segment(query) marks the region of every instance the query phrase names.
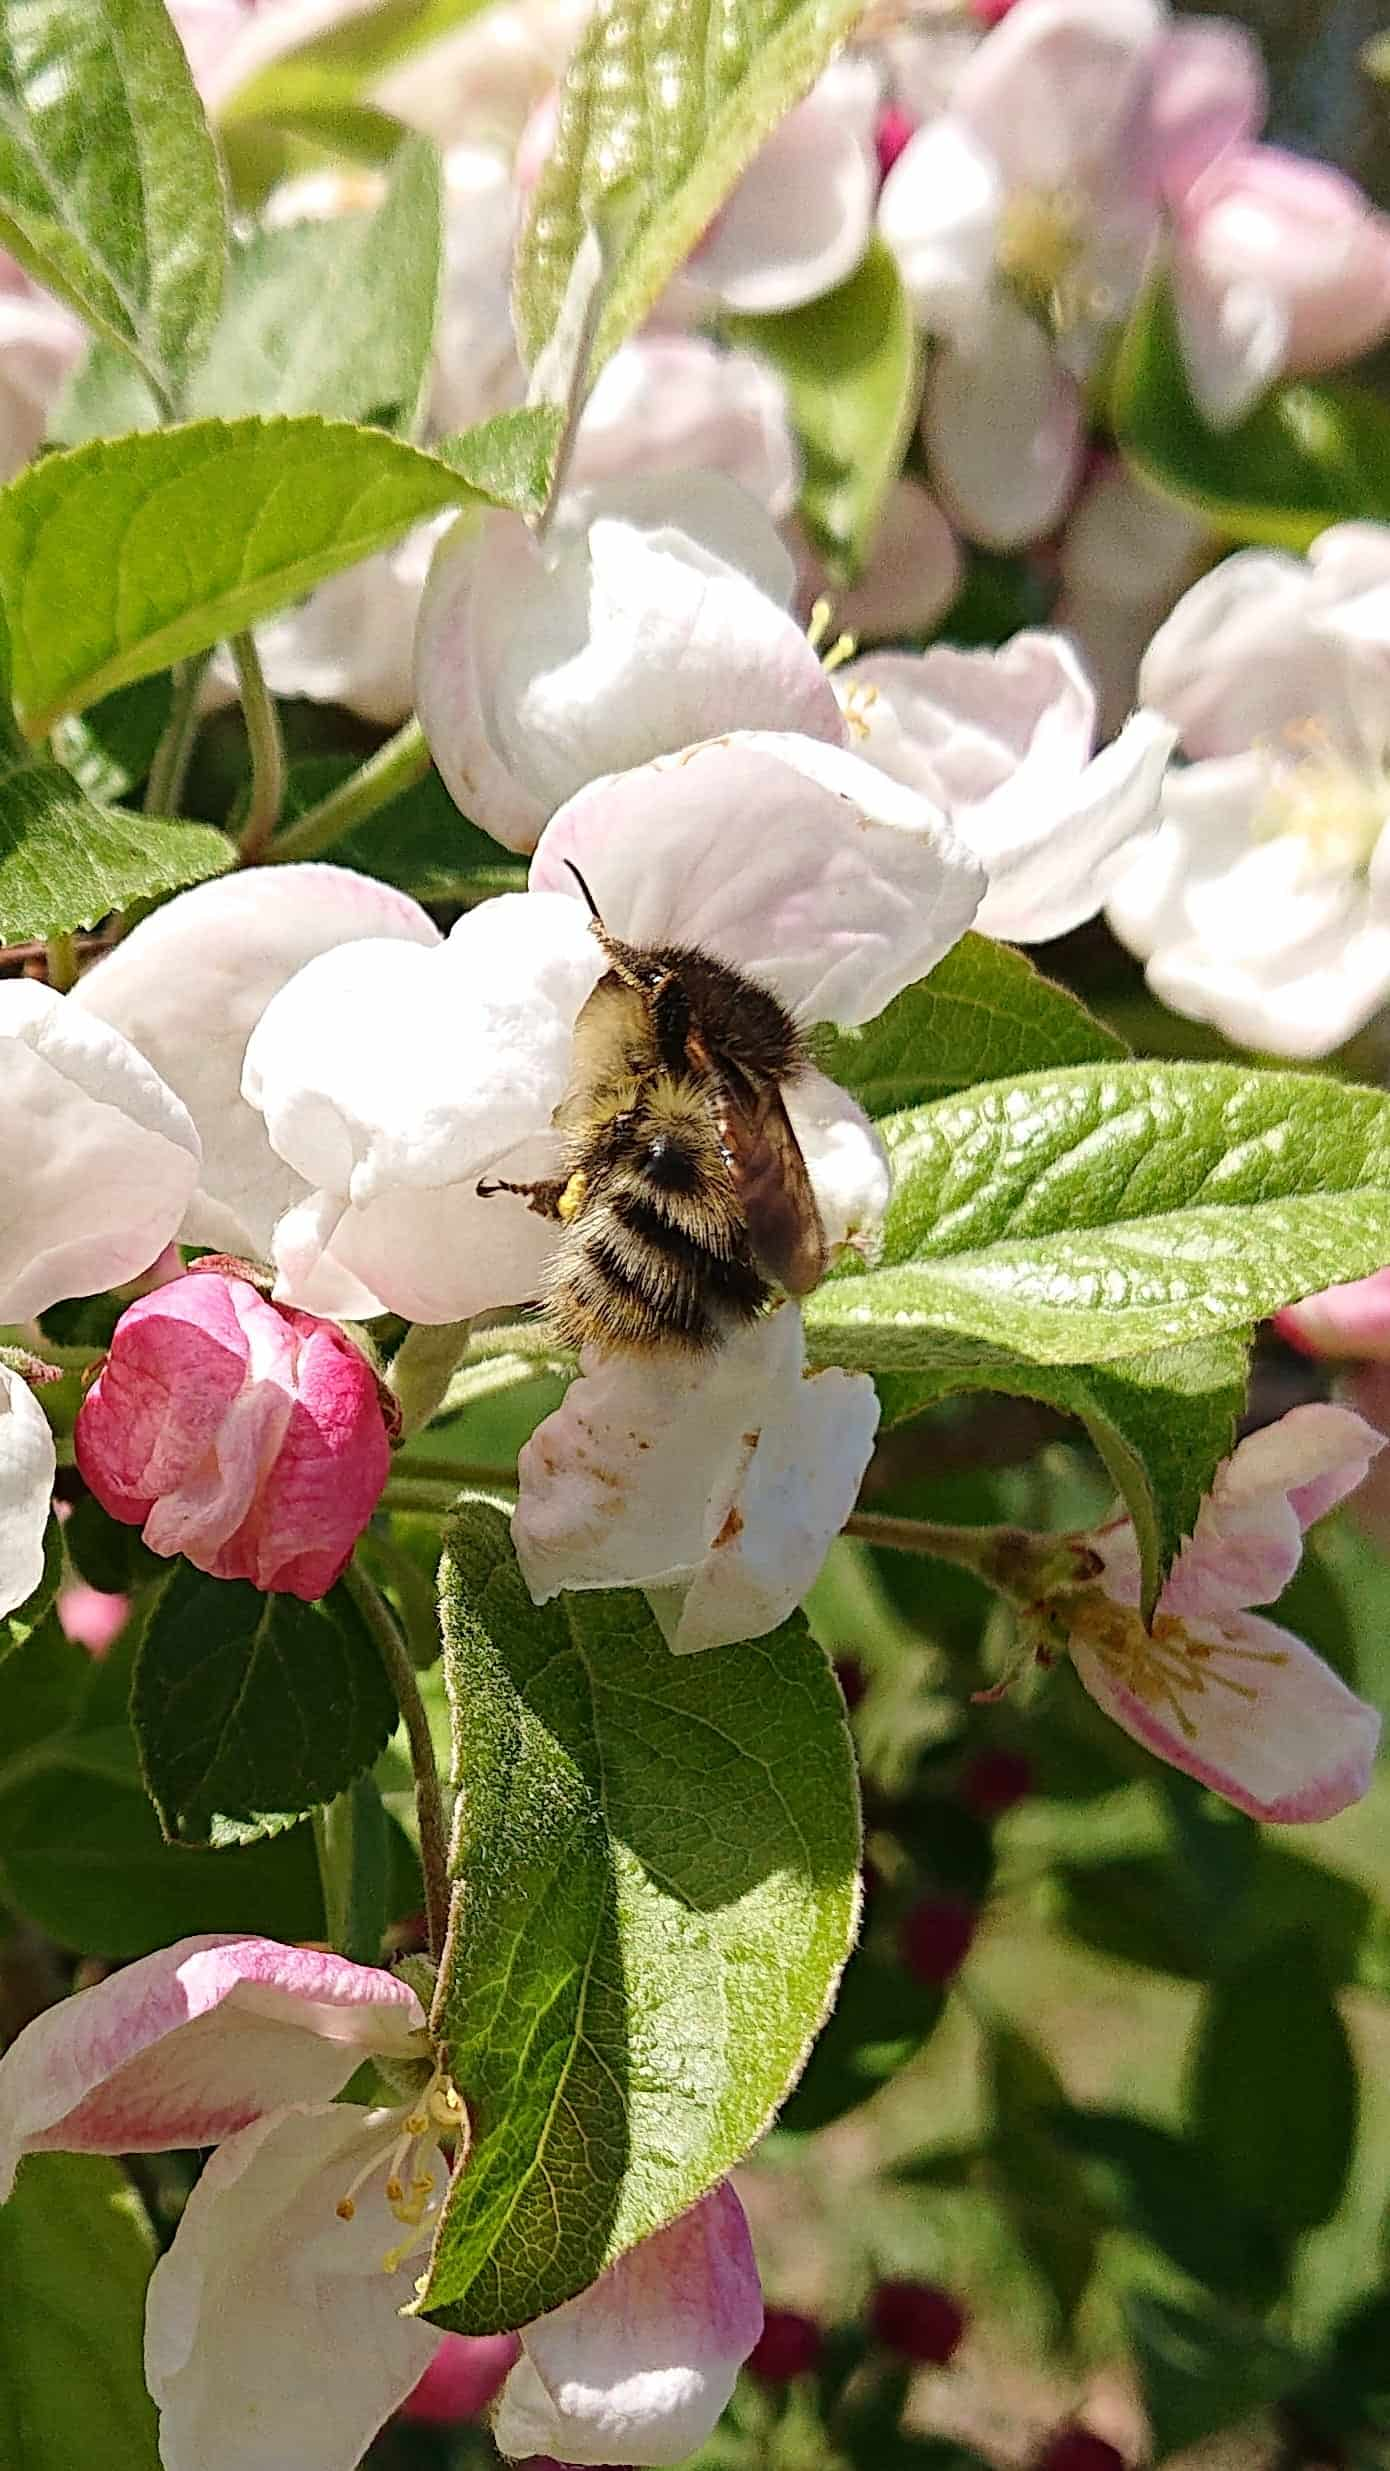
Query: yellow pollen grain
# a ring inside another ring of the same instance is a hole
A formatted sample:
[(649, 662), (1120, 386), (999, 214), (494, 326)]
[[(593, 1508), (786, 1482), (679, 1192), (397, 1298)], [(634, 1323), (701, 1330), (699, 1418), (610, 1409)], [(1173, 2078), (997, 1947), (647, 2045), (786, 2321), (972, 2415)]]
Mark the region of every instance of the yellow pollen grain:
[(349, 2196), (343, 2196), (336, 2204), (335, 2211), (338, 2218), (345, 2222), (351, 2222), (355, 2217), (357, 2211), (354, 2199)]

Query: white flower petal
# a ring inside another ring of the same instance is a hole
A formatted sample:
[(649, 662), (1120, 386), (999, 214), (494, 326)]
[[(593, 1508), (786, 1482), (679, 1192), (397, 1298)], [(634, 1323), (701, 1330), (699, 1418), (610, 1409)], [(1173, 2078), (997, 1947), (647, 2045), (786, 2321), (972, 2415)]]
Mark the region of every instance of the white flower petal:
[(416, 648), (416, 697), (435, 760), (463, 811), (511, 847), (532, 848), (547, 817), (588, 781), (727, 729), (758, 727), (797, 730), (838, 743), (844, 734), (828, 679), (786, 606), (795, 584), (791, 564), (760, 508), (731, 482), (709, 472), (625, 483), (585, 496), (542, 548), (515, 516), (491, 517), (477, 545), (451, 534), (437, 554), (421, 611)]
[(197, 1131), (179, 1097), (126, 1038), (70, 998), (30, 980), (13, 979), (0, 986), (0, 1076), (7, 1140), (4, 1201), (0, 1208), (0, 1322), (27, 1320), (61, 1298), (100, 1292), (145, 1270), (177, 1230), (197, 1180), (200, 1153)]
[(858, 580), (844, 588), (829, 576), (819, 553), (799, 526), (791, 527), (799, 574), (798, 606), (809, 616), (817, 599), (829, 599), (837, 626), (857, 640), (879, 641), (896, 637), (919, 637), (930, 633), (958, 596), (963, 578), (963, 561), (955, 533), (937, 501), (920, 481), (905, 477), (892, 486)]
[(761, 2293), (746, 2222), (731, 2186), (714, 2189), (687, 2214), (629, 2251), (586, 2292), (522, 2329), (522, 2356), (505, 2383), (495, 2413), (494, 2434), (502, 2454), (562, 2457), (568, 2465), (679, 2464), (705, 2442), (732, 2393), (737, 2373), (763, 2328)]
[(813, 1187), (828, 1248), (832, 1254), (846, 1244), (869, 1256), (874, 1252), (891, 1192), (891, 1169), (885, 1147), (866, 1113), (846, 1091), (818, 1070), (804, 1073), (784, 1090), (784, 1099)]
[(1060, 521), (1080, 479), (1084, 455), (1085, 419), (1079, 389), (1060, 364), (1049, 340), (1020, 307), (1001, 295), (991, 300), (987, 330), (969, 350), (945, 347), (934, 353), (927, 374), (922, 427), (938, 492), (946, 509), (970, 538), (991, 548), (1012, 549), (1041, 538)]
[(687, 262), (684, 279), (724, 307), (752, 315), (787, 310), (817, 298), (849, 278), (862, 259), (871, 231), (879, 176), (873, 136), (879, 86), (870, 64), (863, 59), (838, 61), (765, 140)]
[(1154, 713), (1135, 713), (1116, 740), (1089, 763), (1073, 785), (1053, 784), (1051, 797), (1029, 768), (972, 814), (956, 817), (959, 831), (985, 865), (990, 885), (976, 920), (978, 931), (1015, 942), (1032, 943), (1060, 935), (1098, 913), (1115, 867), (1158, 824), (1162, 785), (1177, 733)]
[(40, 1585), (44, 1564), (44, 1542), (56, 1470), (56, 1455), (52, 1427), (32, 1391), (17, 1372), (0, 1365), (0, 1618), (22, 1605)]
[(1287, 308), (1269, 285), (1252, 280), (1227, 280), (1203, 261), (1198, 230), (1193, 232), (1175, 258), (1173, 285), (1183, 357), (1193, 397), (1209, 426), (1219, 431), (1235, 426), (1254, 407), (1285, 365), (1290, 323)]
[(995, 160), (962, 123), (948, 114), (923, 126), (903, 150), (884, 183), (878, 207), (879, 233), (893, 254), (919, 321), (929, 330), (968, 346), (978, 341), (982, 329), (984, 300), (992, 280), (1003, 192)]
[(1091, 756), (1096, 711), (1089, 681), (1065, 637), (1033, 629), (1016, 636), (998, 650), (962, 650), (939, 644), (920, 655), (876, 654), (850, 664), (837, 675), (842, 697), (863, 714), (861, 750), (884, 769), (953, 812), (982, 802), (1014, 779), (1021, 765), (1036, 762), (1042, 775), (1078, 776)]
[(688, 1366), (632, 1357), (587, 1358), (560, 1409), (540, 1426), (519, 1457), (521, 1492), (511, 1531), (532, 1597), (542, 1603), (561, 1590), (639, 1584), (654, 1590), (653, 1610), (677, 1653), (734, 1642), (775, 1629), (807, 1592), (858, 1493), (878, 1422), (878, 1402), (867, 1377), (836, 1373), (806, 1378), (801, 1316), (787, 1304), (735, 1337), (709, 1362)]
[[(172, 2247), (157, 2265), (148, 2290), (145, 2355), (147, 2382), (161, 2415), (160, 2453), (169, 2471), (346, 2471), (423, 2374), (440, 2342), (437, 2330), (400, 2313), (413, 2300), (416, 2259), (387, 2274), (381, 2261), (401, 2235), (380, 2191), (384, 2180), (360, 2195), (354, 2220), (341, 2220), (334, 2211), (370, 2148), (360, 2106), (277, 2111), (243, 2129), (213, 2153), (186, 2205)], [(433, 2148), (425, 2164), (442, 2178), (446, 2166)]]
[(770, 367), (746, 350), (721, 350), (704, 337), (644, 332), (623, 345), (605, 365), (582, 413), (569, 474), (570, 487), (586, 488), (643, 474), (720, 473), (746, 490), (775, 522), (791, 514), (799, 484), (799, 456), (790, 424), (785, 387)]
[(124, 1033), (185, 1101), (201, 1136), (204, 1163), (180, 1230), (185, 1240), (258, 1256), (267, 1254), (276, 1217), (304, 1194), (302, 1179), (271, 1151), (261, 1119), (241, 1097), (241, 1075), (247, 1041), (273, 996), (314, 956), (362, 938), (390, 938), (415, 946), (438, 944), (439, 932), (418, 904), (393, 888), (339, 866), (312, 864), (242, 871), (179, 895), (155, 912), (83, 976), (69, 1001)]
[(1349, 690), (1348, 649), (1318, 626), (1321, 602), (1315, 568), (1282, 552), (1248, 549), (1226, 559), (1190, 588), (1153, 640), (1140, 671), (1141, 699), (1180, 726), (1185, 752), (1194, 757), (1235, 755), (1265, 738), (1278, 740), (1291, 727), (1315, 715), (1338, 747), (1360, 747), (1360, 736)]
[(1361, 1484), (1386, 1439), (1360, 1416), (1339, 1405), (1316, 1403), (1297, 1408), (1242, 1440), (1222, 1465), (1164, 1590), (1163, 1605), (1190, 1619), (1219, 1620), (1227, 1613), (1274, 1601), (1293, 1578), (1301, 1558), (1303, 1533)]
[[(264, 1115), (271, 1143), (311, 1191), (277, 1234), (275, 1255), (289, 1300), (319, 1292), (317, 1277), (348, 1272), (388, 1308), (431, 1321), (449, 1320), (529, 1293), (532, 1234), (520, 1226), (522, 1206), (478, 1197), (477, 1184), (528, 1140), (544, 1136), (571, 1074), (573, 1021), (604, 966), (581, 905), (525, 895), (505, 896), (467, 913), (446, 942), (425, 953), (379, 942), (342, 947), (311, 962), (271, 1003), (247, 1049), (244, 1089)], [(492, 1293), (499, 1274), (522, 1282)]]
[(564, 807), (543, 835), (531, 871), (532, 888), (579, 894), (568, 863), (580, 868), (611, 931), (635, 943), (679, 942), (703, 947), (770, 987), (803, 1021), (830, 1020), (849, 1025), (871, 1018), (904, 986), (927, 973), (971, 923), (984, 880), (934, 807), (853, 754), (789, 734), (746, 732), (590, 785)]
[(1046, 191), (1089, 188), (1112, 179), (1115, 168), (1128, 163), (1136, 183), (1149, 177), (1149, 166), (1138, 143), (1137, 115), (1167, 32), (1167, 13), (1157, 0), (1030, 0), (1026, 8), (1010, 10), (963, 70), (952, 107), (1001, 166), (1009, 185)]

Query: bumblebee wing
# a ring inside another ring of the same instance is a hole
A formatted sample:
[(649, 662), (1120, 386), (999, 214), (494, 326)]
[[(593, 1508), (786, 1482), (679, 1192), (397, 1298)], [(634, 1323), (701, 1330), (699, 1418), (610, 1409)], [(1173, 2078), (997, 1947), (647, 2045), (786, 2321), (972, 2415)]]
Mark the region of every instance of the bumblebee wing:
[(755, 1091), (725, 1084), (721, 1087), (718, 1105), (720, 1141), (729, 1173), (747, 1224), (753, 1252), (760, 1268), (791, 1295), (806, 1294), (818, 1283), (826, 1266), (827, 1249), (818, 1209), (800, 1146), (777, 1086), (771, 1083)]

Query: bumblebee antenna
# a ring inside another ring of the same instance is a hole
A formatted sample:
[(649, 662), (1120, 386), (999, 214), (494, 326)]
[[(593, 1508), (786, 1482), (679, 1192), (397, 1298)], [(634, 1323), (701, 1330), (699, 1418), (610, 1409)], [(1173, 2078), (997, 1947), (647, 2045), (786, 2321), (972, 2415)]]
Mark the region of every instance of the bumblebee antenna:
[(600, 912), (585, 878), (571, 860), (567, 859), (563, 862), (574, 877), (589, 910), (592, 919), (602, 931), (604, 924)]

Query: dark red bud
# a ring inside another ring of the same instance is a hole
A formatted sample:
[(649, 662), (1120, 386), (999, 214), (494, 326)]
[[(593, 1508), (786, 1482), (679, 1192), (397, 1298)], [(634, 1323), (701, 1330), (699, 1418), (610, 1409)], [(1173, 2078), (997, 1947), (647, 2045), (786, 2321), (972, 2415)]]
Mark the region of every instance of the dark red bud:
[(970, 1949), (978, 1924), (978, 1909), (960, 1899), (946, 1896), (929, 1896), (919, 1901), (904, 1918), (899, 1930), (899, 1952), (906, 1968), (920, 1983), (943, 1986), (954, 1977)]
[(1079, 2423), (1071, 2423), (1055, 2431), (1045, 2442), (1034, 2458), (1033, 2471), (1127, 2471), (1124, 2456), (1111, 2444)]
[(868, 1686), (867, 1677), (858, 1659), (851, 1656), (836, 1659), (834, 1668), (847, 1709), (851, 1714), (859, 1706), (866, 1694)]
[(937, 2285), (909, 2280), (888, 2280), (878, 2285), (870, 2305), (870, 2326), (878, 2342), (914, 2363), (943, 2366), (952, 2358), (966, 2330), (967, 2314), (949, 2292)]
[(1006, 1749), (995, 1749), (979, 1753), (967, 1763), (961, 1778), (960, 1794), (967, 1807), (983, 1819), (998, 1818), (1029, 1796), (1033, 1789), (1034, 1775), (1032, 1763), (1024, 1754)]
[(779, 2385), (813, 2372), (818, 2364), (822, 2346), (821, 2330), (812, 2319), (796, 2310), (769, 2308), (765, 2314), (763, 2331), (748, 2360), (748, 2367), (767, 2384)]

